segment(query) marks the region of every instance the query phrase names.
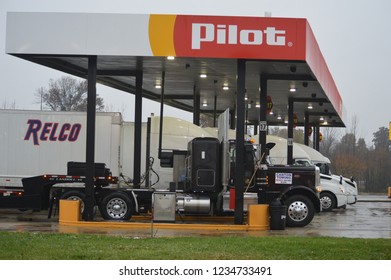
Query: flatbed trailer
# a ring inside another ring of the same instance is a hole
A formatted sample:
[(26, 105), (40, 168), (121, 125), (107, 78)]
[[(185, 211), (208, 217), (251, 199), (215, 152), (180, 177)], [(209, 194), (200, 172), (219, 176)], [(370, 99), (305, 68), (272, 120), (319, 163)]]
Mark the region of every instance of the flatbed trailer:
[[(61, 198), (68, 198), (70, 192), (80, 191), (80, 190), (84, 189), (84, 185), (86, 178), (85, 176), (78, 176), (51, 174), (46, 174), (37, 176), (25, 178), (22, 179), (23, 189), (18, 190), (14, 188), (9, 190), (0, 190), (0, 208), (9, 208), (25, 210), (50, 210), (54, 206), (54, 202)], [(101, 177), (95, 177), (95, 183), (96, 187), (107, 186), (111, 184), (115, 184), (119, 181), (117, 177), (109, 176), (105, 176)]]

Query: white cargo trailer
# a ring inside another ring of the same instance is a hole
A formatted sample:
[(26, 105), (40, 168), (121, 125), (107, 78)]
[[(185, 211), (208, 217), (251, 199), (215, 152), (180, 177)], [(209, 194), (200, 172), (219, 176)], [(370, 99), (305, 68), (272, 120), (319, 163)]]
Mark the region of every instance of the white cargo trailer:
[[(0, 153), (2, 157), (0, 164), (0, 187), (9, 189), (22, 187), (21, 179), (42, 174), (67, 174), (67, 161), (84, 162), (86, 154), (86, 113), (80, 112), (27, 111), (23, 110), (0, 110)], [(96, 117), (96, 138), (95, 161), (105, 163), (111, 170), (113, 174), (120, 174), (120, 153), (122, 122), (121, 113), (98, 113)]]
[[(28, 110), (0, 110), (0, 153), (3, 159), (0, 163), (0, 188), (9, 187), (22, 188), (21, 179), (42, 174), (67, 174), (67, 162), (84, 162), (86, 153), (86, 114), (82, 112), (26, 111)], [(113, 176), (119, 177), (120, 173), (130, 178), (133, 177), (134, 123), (123, 121), (120, 113), (96, 113), (95, 162), (105, 163), (111, 170)], [(162, 150), (179, 150), (186, 151), (188, 142), (196, 137), (213, 137), (207, 131), (189, 122), (174, 117), (165, 117), (163, 122), (164, 132)], [(167, 188), (172, 180), (172, 168), (160, 167), (158, 161), (159, 135), (159, 117), (151, 117), (150, 144), (150, 155), (155, 161), (154, 166), (160, 178), (156, 188)], [(146, 171), (146, 158), (147, 124), (143, 122), (142, 129), (141, 173)]]

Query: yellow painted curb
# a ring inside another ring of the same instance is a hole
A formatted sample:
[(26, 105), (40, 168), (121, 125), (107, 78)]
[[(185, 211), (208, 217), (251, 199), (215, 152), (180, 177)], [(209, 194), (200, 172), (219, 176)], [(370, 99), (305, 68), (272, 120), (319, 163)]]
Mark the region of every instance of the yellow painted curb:
[(168, 223), (156, 223), (126, 222), (111, 222), (101, 221), (92, 222), (80, 221), (59, 221), (60, 225), (75, 226), (87, 227), (96, 228), (104, 228), (131, 229), (149, 229), (152, 227), (155, 229), (164, 229), (187, 230), (205, 230), (238, 231), (251, 231), (268, 230), (270, 226), (252, 225), (236, 225), (214, 224), (190, 224)]
[[(194, 230), (239, 231), (252, 231), (269, 230), (268, 214), (268, 208), (263, 205), (251, 205), (249, 212), (249, 224), (242, 225), (226, 224), (221, 224), (221, 222), (226, 222), (233, 223), (233, 217), (193, 217), (189, 216), (183, 217), (178, 217), (179, 222), (175, 223), (162, 223), (152, 222), (151, 217), (136, 217), (139, 221), (143, 218), (145, 222), (129, 222), (125, 221), (121, 222), (113, 221), (82, 221), (80, 211), (80, 201), (76, 200), (60, 200), (60, 206), (59, 225), (96, 228), (139, 229), (149, 229), (152, 227), (156, 229)], [(202, 221), (208, 223), (197, 223), (197, 221)]]

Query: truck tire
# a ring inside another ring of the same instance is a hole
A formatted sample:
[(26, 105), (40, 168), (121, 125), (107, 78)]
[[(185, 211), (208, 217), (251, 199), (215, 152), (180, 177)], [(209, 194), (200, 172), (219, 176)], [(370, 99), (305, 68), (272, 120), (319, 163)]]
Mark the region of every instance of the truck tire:
[(119, 192), (115, 192), (109, 194), (102, 199), (100, 206), (100, 210), (102, 217), (106, 220), (128, 220), (131, 218), (133, 210), (133, 205), (132, 201), (125, 193)]
[(322, 192), (320, 195), (320, 199), (322, 207), (322, 211), (327, 212), (332, 211), (336, 206), (336, 199), (333, 194), (332, 194), (328, 192)]
[(302, 227), (308, 225), (312, 221), (315, 212), (313, 203), (310, 199), (303, 195), (293, 195), (287, 198), (283, 203), (287, 206), (286, 225), (290, 227)]
[(61, 196), (61, 199), (74, 200), (80, 200), (80, 210), (82, 214), (84, 210), (84, 205), (85, 195), (83, 192), (79, 191), (76, 191), (75, 190), (67, 192)]

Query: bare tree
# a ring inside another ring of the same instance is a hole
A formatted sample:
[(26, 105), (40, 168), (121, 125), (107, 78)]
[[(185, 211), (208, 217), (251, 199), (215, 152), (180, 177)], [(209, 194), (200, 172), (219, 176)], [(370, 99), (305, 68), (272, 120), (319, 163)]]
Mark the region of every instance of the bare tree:
[(358, 138), (357, 135), (358, 123), (358, 119), (357, 115), (353, 115), (351, 122), (350, 129), (349, 133), (355, 136), (356, 140)]
[[(346, 133), (353, 135), (354, 143), (356, 143), (356, 141), (358, 138), (358, 132), (357, 134), (358, 127), (358, 123), (359, 123), (357, 115), (353, 115), (351, 122), (350, 129), (349, 133)], [(353, 153), (355, 153), (356, 145), (354, 145), (352, 146), (353, 150)]]
[(340, 132), (337, 128), (331, 127), (324, 127), (326, 128), (322, 128), (322, 132), (323, 136), (322, 140), (320, 144), (320, 149), (321, 153), (327, 157), (331, 157), (332, 152), (336, 145), (340, 137)]
[(11, 102), (7, 102), (6, 98), (1, 104), (1, 107), (0, 108), (3, 109), (16, 109), (16, 103), (15, 101)]
[[(38, 89), (35, 94), (37, 98), (36, 102), (41, 104), (41, 110), (45, 104), (49, 108), (54, 111), (87, 111), (87, 97), (88, 85), (86, 80), (81, 80), (79, 81), (74, 78), (70, 76), (64, 76), (56, 80), (50, 79), (48, 88), (42, 87)], [(103, 99), (97, 95), (96, 102), (96, 111), (103, 111), (104, 109)]]
[[(287, 128), (283, 127), (283, 128), (276, 127), (272, 127), (270, 131), (269, 132), (270, 135), (274, 135), (283, 138), (287, 139), (288, 132)], [(295, 128), (297, 129), (293, 129), (293, 140), (294, 142), (303, 144), (304, 142), (304, 130), (303, 130), (300, 128)]]

